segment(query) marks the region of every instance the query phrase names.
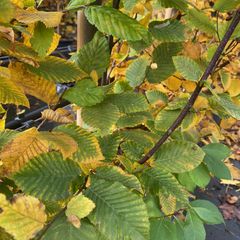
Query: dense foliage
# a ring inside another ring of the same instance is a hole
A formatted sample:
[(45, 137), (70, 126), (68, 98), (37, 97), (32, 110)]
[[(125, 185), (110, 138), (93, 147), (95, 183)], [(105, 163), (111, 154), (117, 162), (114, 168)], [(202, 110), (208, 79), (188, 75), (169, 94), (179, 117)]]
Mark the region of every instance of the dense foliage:
[[(102, 6), (94, 5), (95, 0), (71, 0), (66, 8), (65, 13), (82, 9), (88, 21), (98, 29), (92, 41), (71, 56), (69, 61), (49, 55), (57, 48), (60, 37), (54, 30), (60, 24), (63, 13), (38, 11), (37, 8), (42, 1), (26, 0), (0, 0), (0, 52), (11, 57), (11, 63), (6, 67), (0, 67), (0, 172), (1, 176), (0, 197), (0, 238), (22, 240), (34, 239), (55, 240), (104, 240), (162, 240), (201, 240), (205, 238), (204, 224), (218, 224), (223, 222), (223, 218), (215, 205), (205, 200), (196, 200), (193, 194), (196, 187), (205, 188), (213, 176), (222, 179), (232, 180), (231, 173), (223, 161), (231, 155), (230, 149), (221, 142), (224, 138), (221, 128), (240, 118), (240, 97), (239, 76), (237, 71), (239, 50), (240, 24), (234, 31), (211, 74), (205, 82), (193, 106), (173, 133), (171, 127), (190, 98), (229, 26), (240, 4), (239, 0), (196, 1), (174, 0), (141, 0), (103, 1)], [(32, 128), (21, 132), (5, 129), (6, 111), (8, 104), (30, 107), (27, 95), (33, 96), (48, 104), (50, 108), (42, 113), (43, 124), (47, 121), (53, 121), (59, 124), (50, 132)], [(144, 163), (140, 161), (155, 145), (166, 132), (171, 135)], [(72, 111), (55, 107), (63, 98), (72, 104)], [(57, 93), (57, 84), (76, 83), (62, 94)], [(78, 111), (80, 126), (75, 125), (75, 111)], [(219, 127), (216, 118), (222, 123)]]

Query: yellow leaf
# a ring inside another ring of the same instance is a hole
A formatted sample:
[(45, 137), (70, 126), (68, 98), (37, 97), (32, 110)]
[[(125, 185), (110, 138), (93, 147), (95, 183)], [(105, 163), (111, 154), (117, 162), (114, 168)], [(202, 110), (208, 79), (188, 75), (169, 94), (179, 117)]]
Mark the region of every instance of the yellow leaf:
[(189, 41), (184, 44), (184, 55), (185, 55), (193, 59), (199, 59), (201, 57), (201, 53), (202, 49), (201, 48), (201, 44), (199, 42), (195, 43), (191, 41)]
[(67, 110), (63, 108), (58, 108), (58, 109), (54, 111), (55, 110), (47, 109), (42, 112), (42, 118), (48, 120), (60, 123), (65, 123), (65, 124), (69, 123), (73, 123), (74, 121), (74, 116)]
[(98, 80), (99, 78), (96, 70), (94, 70), (90, 73), (90, 77), (95, 81), (93, 82), (98, 83)]
[(4, 118), (0, 119), (0, 131), (3, 131), (5, 129), (5, 125), (6, 117), (2, 117)]
[(77, 151), (78, 147), (77, 143), (75, 142), (73, 138), (66, 134), (61, 132), (39, 132), (39, 139), (43, 141), (48, 143), (50, 147), (54, 149), (55, 150), (59, 150), (62, 154), (65, 159), (72, 156), (73, 153)]
[(79, 223), (80, 225), (80, 219), (87, 217), (92, 211), (95, 207), (95, 205), (93, 201), (81, 194), (80, 195), (73, 197), (70, 201), (67, 206), (67, 210), (65, 212), (66, 216), (67, 216), (69, 221), (75, 226), (77, 227), (79, 226), (77, 220), (76, 222), (76, 217), (79, 221)]
[(55, 51), (55, 50), (58, 46), (61, 36), (59, 34), (55, 33), (54, 34), (53, 39), (50, 47), (47, 53), (47, 55), (49, 55), (53, 52)]
[(20, 170), (28, 161), (34, 157), (35, 157), (40, 154), (48, 151), (48, 146), (45, 142), (40, 140), (38, 137), (38, 132), (36, 128), (32, 128), (30, 129), (18, 134), (14, 139), (4, 146), (0, 153), (0, 161), (2, 161), (3, 165), (2, 167), (1, 165), (0, 171), (4, 176), (8, 176)]
[(230, 118), (224, 119), (222, 119), (220, 124), (221, 128), (226, 129), (228, 129), (232, 127), (237, 121), (237, 120), (231, 117)]
[(36, 233), (42, 229), (47, 219), (45, 212), (45, 206), (37, 199), (33, 197), (29, 196), (24, 196), (20, 195), (14, 198), (13, 204), (7, 201), (5, 195), (0, 194), (0, 204), (1, 208), (0, 219), (0, 226), (4, 228), (7, 232), (14, 236), (16, 240), (28, 240), (36, 236)]
[(202, 109), (208, 109), (209, 107), (208, 100), (204, 97), (202, 96), (198, 96), (198, 97), (195, 102), (193, 106), (193, 108), (197, 111), (198, 111)]
[(180, 87), (182, 83), (183, 82), (174, 76), (172, 76), (170, 77), (166, 80), (163, 82), (166, 87), (172, 91), (177, 91)]
[(239, 95), (240, 93), (240, 79), (232, 79), (230, 87), (229, 86), (228, 91), (231, 97), (234, 97)]
[(29, 107), (29, 102), (23, 91), (9, 79), (8, 79), (1, 77), (0, 78), (0, 103), (7, 104), (11, 104), (20, 105), (24, 106)]
[(193, 92), (194, 91), (196, 87), (196, 83), (191, 81), (183, 81), (182, 86), (187, 92)]
[(233, 180), (240, 180), (240, 169), (234, 166), (229, 162), (224, 163), (226, 164), (226, 165), (229, 169), (231, 173)]
[(20, 63), (12, 63), (9, 67), (12, 76), (11, 80), (20, 88), (27, 94), (34, 96), (39, 99), (51, 105), (51, 104), (55, 104), (57, 103), (59, 98), (56, 91), (56, 84), (32, 73), (26, 68), (24, 64)]
[(238, 180), (228, 180), (222, 179), (221, 182), (221, 184), (232, 185), (240, 187), (240, 181)]
[(21, 8), (24, 8), (24, 4), (23, 0), (11, 0), (12, 3)]
[(20, 22), (22, 23), (29, 24), (35, 23), (39, 21), (43, 22), (46, 26), (47, 27), (56, 27), (60, 24), (63, 13), (59, 12), (49, 12), (37, 11), (36, 9), (32, 8), (30, 8), (26, 10), (19, 8), (17, 9), (16, 10), (16, 14), (15, 18)]
[(6, 67), (4, 67), (0, 66), (0, 77), (7, 78), (7, 79), (11, 78), (10, 70)]

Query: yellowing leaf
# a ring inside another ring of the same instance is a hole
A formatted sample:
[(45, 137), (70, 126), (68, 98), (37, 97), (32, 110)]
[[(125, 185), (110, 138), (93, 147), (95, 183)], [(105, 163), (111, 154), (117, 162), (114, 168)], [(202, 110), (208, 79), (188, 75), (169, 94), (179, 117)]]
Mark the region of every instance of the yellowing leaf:
[(31, 95), (49, 104), (56, 104), (58, 101), (59, 97), (57, 96), (56, 87), (55, 83), (52, 82), (34, 74), (29, 71), (24, 64), (20, 63), (12, 63), (9, 67), (12, 76), (11, 80), (20, 88), (27, 94)]
[(73, 138), (66, 134), (61, 132), (39, 132), (39, 136), (38, 136), (40, 140), (45, 141), (50, 145), (53, 149), (58, 150), (62, 153), (63, 157), (66, 158), (71, 157), (73, 153), (74, 153), (77, 151), (78, 147), (77, 143), (75, 142)]
[(55, 27), (59, 25), (60, 24), (63, 13), (59, 12), (49, 12), (37, 11), (36, 9), (32, 8), (30, 8), (26, 10), (18, 8), (16, 11), (16, 18), (19, 22), (27, 24), (35, 23), (39, 21), (43, 22), (46, 26), (47, 27)]
[(48, 50), (47, 55), (50, 55), (54, 50), (55, 52), (55, 50), (58, 46), (61, 36), (59, 34), (55, 33), (54, 33), (51, 45), (49, 49)]
[[(76, 221), (76, 217), (80, 222), (80, 219), (84, 218), (90, 214), (95, 207), (95, 205), (93, 201), (81, 194), (80, 195), (73, 197), (70, 201), (67, 206), (67, 209), (65, 213), (68, 218), (69, 221), (73, 223), (74, 226), (76, 225), (74, 223)], [(72, 222), (73, 219), (74, 222)], [(79, 226), (80, 228), (80, 225)]]
[(30, 107), (29, 104), (29, 102), (23, 91), (9, 79), (4, 78), (0, 77), (0, 103), (7, 104), (24, 105), (22, 106)]
[(44, 205), (37, 199), (33, 197), (29, 196), (17, 196), (14, 200), (12, 204), (7, 201), (5, 195), (0, 194), (0, 204), (1, 208), (0, 219), (0, 226), (4, 228), (7, 232), (14, 236), (16, 240), (28, 240), (34, 237), (38, 231), (39, 231), (43, 228), (47, 218)]
[(73, 123), (74, 121), (74, 116), (67, 110), (63, 108), (58, 108), (57, 110), (47, 109), (42, 112), (42, 118), (48, 120), (60, 123)]
[(234, 97), (239, 95), (240, 93), (240, 79), (232, 79), (230, 87), (229, 86), (228, 91), (231, 97)]
[(40, 154), (48, 151), (48, 145), (44, 142), (38, 139), (38, 131), (34, 128), (30, 129), (18, 134), (17, 137), (12, 140), (12, 141), (5, 145), (0, 153), (0, 161), (2, 161), (3, 165), (0, 169), (0, 173), (1, 171), (4, 176), (7, 176), (18, 171), (19, 170), (32, 158)]
[(176, 197), (170, 194), (169, 195), (159, 194), (159, 200), (161, 205), (161, 209), (165, 215), (169, 215), (174, 213), (176, 210), (177, 201)]
[(107, 164), (100, 160), (88, 160), (84, 161), (79, 163), (79, 164), (81, 168), (82, 171), (87, 175), (89, 175), (91, 171), (93, 171), (97, 169), (99, 167), (106, 166)]

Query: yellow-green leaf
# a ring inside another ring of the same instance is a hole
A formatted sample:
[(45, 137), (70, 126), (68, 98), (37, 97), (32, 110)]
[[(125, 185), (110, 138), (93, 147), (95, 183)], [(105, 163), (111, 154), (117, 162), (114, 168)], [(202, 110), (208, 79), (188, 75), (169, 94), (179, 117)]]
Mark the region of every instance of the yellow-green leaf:
[(73, 197), (70, 201), (67, 206), (67, 210), (65, 212), (66, 216), (67, 216), (69, 221), (71, 222), (71, 219), (74, 219), (74, 217), (77, 217), (79, 221), (89, 215), (95, 207), (95, 205), (93, 201), (81, 194), (80, 195)]
[(7, 201), (5, 195), (0, 194), (0, 204), (1, 208), (0, 219), (0, 226), (4, 228), (7, 232), (14, 236), (16, 240), (28, 240), (36, 235), (36, 233), (42, 229), (47, 219), (45, 212), (45, 208), (43, 204), (37, 199), (33, 197), (29, 196), (24, 196), (20, 195), (16, 197), (12, 203)]
[(0, 103), (7, 104), (24, 105), (22, 106), (30, 107), (29, 102), (23, 91), (9, 79), (8, 79), (1, 77), (0, 78)]

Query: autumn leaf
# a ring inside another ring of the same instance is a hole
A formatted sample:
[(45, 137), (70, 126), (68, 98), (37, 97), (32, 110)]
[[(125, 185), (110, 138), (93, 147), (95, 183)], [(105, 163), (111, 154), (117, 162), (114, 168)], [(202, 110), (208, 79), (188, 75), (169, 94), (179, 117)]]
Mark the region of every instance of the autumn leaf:
[(36, 235), (37, 232), (43, 228), (47, 218), (44, 205), (37, 199), (33, 197), (29, 196), (17, 195), (14, 199), (12, 203), (7, 201), (5, 195), (0, 194), (0, 204), (1, 208), (0, 219), (0, 226), (4, 228), (8, 232), (14, 236), (16, 240), (28, 240)]

